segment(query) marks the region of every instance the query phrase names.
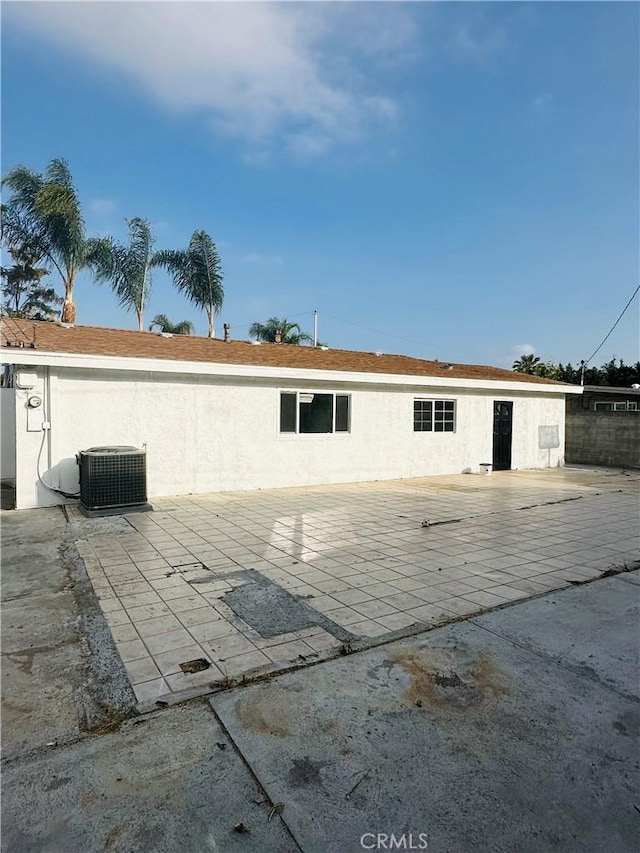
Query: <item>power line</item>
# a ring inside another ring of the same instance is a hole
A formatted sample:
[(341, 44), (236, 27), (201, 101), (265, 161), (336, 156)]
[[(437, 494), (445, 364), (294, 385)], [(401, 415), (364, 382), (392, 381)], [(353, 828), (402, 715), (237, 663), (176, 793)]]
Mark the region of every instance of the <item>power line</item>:
[(388, 337), (403, 341), (407, 343), (411, 343), (422, 346), (424, 345), (424, 341), (421, 342), (401, 336), (378, 330), (332, 316), (324, 313), (323, 316), (340, 323), (362, 329), (363, 330)]
[(640, 285), (638, 285), (625, 307), (601, 343), (589, 358), (584, 363), (585, 367), (590, 362), (602, 347), (620, 321), (631, 304), (632, 301), (640, 290)]
[[(309, 310), (295, 314), (287, 314), (285, 319), (295, 319), (303, 316), (312, 315), (314, 311), (310, 310)], [(231, 320), (230, 324), (232, 328), (248, 328), (256, 321), (254, 320), (249, 322), (243, 323), (238, 323)]]

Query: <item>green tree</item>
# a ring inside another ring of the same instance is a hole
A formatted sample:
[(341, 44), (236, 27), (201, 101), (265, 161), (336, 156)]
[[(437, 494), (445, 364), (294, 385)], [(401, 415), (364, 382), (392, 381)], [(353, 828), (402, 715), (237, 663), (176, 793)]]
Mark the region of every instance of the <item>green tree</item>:
[(140, 217), (135, 217), (127, 221), (129, 232), (129, 243), (125, 247), (109, 238), (93, 239), (88, 241), (88, 265), (92, 268), (96, 280), (102, 283), (109, 283), (117, 296), (122, 307), (135, 312), (140, 332), (144, 327), (144, 312), (149, 299), (152, 283), (151, 269), (154, 263), (153, 245), (154, 241), (149, 223)]
[(525, 354), (513, 363), (513, 370), (520, 373), (531, 375), (536, 375), (537, 371), (536, 369), (540, 363), (540, 357), (533, 354)]
[(88, 248), (80, 204), (66, 160), (54, 159), (48, 165), (43, 176), (22, 165), (11, 168), (1, 183), (12, 192), (4, 208), (3, 239), (6, 246), (31, 246), (38, 257), (55, 269), (60, 276), (64, 287), (64, 297), (61, 318), (63, 322), (75, 323), (76, 309), (74, 301), (74, 287), (77, 273), (88, 264)]
[(42, 280), (50, 271), (46, 269), (38, 267), (39, 259), (35, 253), (26, 247), (19, 248), (14, 247), (9, 249), (9, 253), (14, 263), (10, 268), (1, 268), (0, 273), (4, 281), (2, 288), (2, 311), (12, 316), (37, 320), (53, 320), (57, 313), (57, 307), (63, 301), (52, 287), (43, 286)]
[(153, 263), (163, 267), (172, 275), (175, 285), (180, 292), (184, 293), (191, 302), (206, 313), (208, 320), (208, 337), (215, 338), (214, 318), (220, 311), (224, 300), (223, 275), (216, 245), (205, 231), (194, 231), (187, 250), (164, 250), (157, 252)]
[(179, 335), (193, 335), (195, 331), (193, 323), (187, 320), (176, 323), (171, 322), (165, 314), (157, 314), (150, 325), (148, 330), (152, 331), (155, 327), (159, 327), (161, 332)]
[(263, 323), (257, 322), (253, 323), (249, 330), (249, 335), (257, 340), (261, 341), (274, 343), (276, 339), (276, 332), (279, 331), (281, 336), (281, 343), (297, 345), (304, 343), (312, 343), (313, 339), (308, 333), (304, 332), (298, 324), (289, 321), (285, 318), (272, 317)]

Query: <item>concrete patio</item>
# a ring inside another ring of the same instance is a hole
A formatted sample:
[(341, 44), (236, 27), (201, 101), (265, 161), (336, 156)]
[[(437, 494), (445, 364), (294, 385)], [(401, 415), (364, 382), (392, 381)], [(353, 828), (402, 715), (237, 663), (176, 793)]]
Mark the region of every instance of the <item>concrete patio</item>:
[(205, 693), (240, 680), (295, 667), (420, 631), (495, 607), (588, 580), (638, 561), (638, 496), (640, 473), (570, 468), (276, 490), (224, 493), (155, 500), (153, 513), (127, 515), (132, 532), (89, 536), (77, 544), (141, 708)]

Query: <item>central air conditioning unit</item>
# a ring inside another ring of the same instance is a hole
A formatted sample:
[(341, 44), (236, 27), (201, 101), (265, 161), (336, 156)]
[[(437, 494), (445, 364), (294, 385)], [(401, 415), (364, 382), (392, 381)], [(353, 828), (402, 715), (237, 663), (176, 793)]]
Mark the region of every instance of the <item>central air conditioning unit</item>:
[(130, 446), (106, 446), (90, 448), (79, 452), (76, 458), (80, 469), (80, 510), (86, 515), (90, 516), (116, 514), (126, 511), (144, 511), (153, 509), (147, 501), (146, 472), (146, 451)]

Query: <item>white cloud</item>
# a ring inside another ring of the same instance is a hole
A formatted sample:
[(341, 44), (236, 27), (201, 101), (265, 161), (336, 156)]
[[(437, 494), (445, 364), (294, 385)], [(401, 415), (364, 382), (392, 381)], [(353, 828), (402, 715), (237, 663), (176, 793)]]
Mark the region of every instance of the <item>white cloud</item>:
[(101, 216), (107, 216), (115, 212), (117, 206), (114, 200), (108, 199), (94, 199), (89, 202), (89, 208), (93, 214)]
[(482, 61), (492, 54), (504, 45), (505, 41), (504, 33), (499, 30), (494, 30), (485, 34), (481, 34), (473, 30), (468, 23), (459, 27), (449, 45), (451, 52), (459, 59), (463, 60)]
[[(217, 129), (246, 141), (260, 159), (267, 144), (281, 138), (299, 156), (319, 155), (336, 144), (360, 140), (374, 124), (392, 124), (399, 108), (393, 99), (370, 81), (369, 69), (374, 62), (411, 52), (417, 29), (407, 9), (380, 4), (380, 12), (368, 4), (305, 4), (189, 2), (61, 3), (5, 3), (4, 16), (7, 22), (20, 25), (73, 55), (86, 57), (136, 82), (140, 88), (165, 107), (178, 112), (198, 113)], [(355, 32), (353, 44), (346, 35)]]
[(533, 345), (526, 343), (522, 344), (518, 344), (514, 345), (511, 349), (511, 354), (514, 360), (524, 355), (532, 355), (536, 353), (536, 349)]
[(271, 256), (262, 254), (257, 252), (251, 252), (240, 257), (239, 260), (241, 263), (265, 265), (265, 266), (280, 267), (283, 263), (282, 257), (278, 255)]

